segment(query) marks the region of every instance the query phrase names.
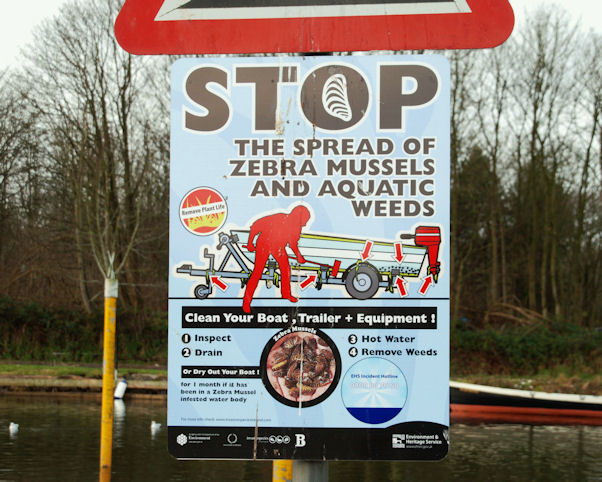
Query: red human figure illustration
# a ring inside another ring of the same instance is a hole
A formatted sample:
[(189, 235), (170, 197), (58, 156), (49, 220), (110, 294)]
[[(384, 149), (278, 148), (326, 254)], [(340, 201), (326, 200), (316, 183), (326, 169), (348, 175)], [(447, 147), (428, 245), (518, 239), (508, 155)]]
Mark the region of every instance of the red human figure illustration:
[(247, 247), (250, 252), (256, 251), (253, 271), (247, 283), (243, 301), (243, 311), (250, 314), (250, 304), (267, 261), (270, 255), (276, 260), (280, 269), (281, 283), (281, 297), (297, 303), (298, 299), (292, 296), (290, 282), (291, 270), (286, 249), (287, 243), (293, 251), (299, 263), (306, 263), (298, 248), (298, 242), (300, 238), (302, 229), (310, 219), (311, 215), (308, 209), (301, 205), (293, 208), (290, 213), (279, 213), (265, 216), (257, 220), (251, 225)]

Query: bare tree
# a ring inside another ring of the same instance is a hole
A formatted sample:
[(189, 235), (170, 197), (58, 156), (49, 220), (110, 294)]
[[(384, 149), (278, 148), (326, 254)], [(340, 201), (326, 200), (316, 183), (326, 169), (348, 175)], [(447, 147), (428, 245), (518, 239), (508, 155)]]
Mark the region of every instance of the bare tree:
[(37, 148), (33, 136), (33, 116), (26, 103), (15, 87), (13, 72), (0, 72), (0, 269), (3, 275), (0, 279), (0, 292), (7, 293), (16, 292), (26, 278), (31, 275), (35, 260), (39, 259), (39, 250), (35, 250), (36, 235), (39, 231), (39, 216), (40, 212), (43, 180), (42, 166), (36, 159)]
[(479, 140), (489, 161), (488, 171), (490, 178), (490, 189), (487, 196), (489, 218), (488, 225), (490, 241), (489, 253), (490, 263), (487, 298), (489, 307), (494, 306), (500, 301), (505, 303), (508, 297), (507, 290), (506, 254), (504, 232), (504, 225), (502, 217), (502, 194), (501, 177), (505, 168), (504, 161), (509, 155), (507, 146), (511, 130), (507, 124), (510, 100), (510, 91), (513, 52), (516, 48), (515, 42), (509, 42), (499, 48), (487, 51), (483, 55), (483, 64), (481, 68), (480, 82), (476, 84), (476, 112), (479, 122)]
[[(514, 71), (514, 82), (511, 90), (517, 110), (512, 121), (521, 128), (518, 141), (525, 150), (517, 166), (519, 188), (518, 217), (527, 216), (527, 230), (523, 233), (528, 254), (527, 267), (528, 306), (532, 309), (541, 309), (545, 316), (548, 309), (548, 281), (554, 286), (557, 282), (557, 261), (552, 254), (557, 252), (559, 218), (554, 214), (558, 204), (558, 189), (561, 185), (560, 170), (562, 163), (566, 162), (567, 130), (571, 128), (575, 113), (574, 101), (571, 97), (577, 41), (577, 27), (568, 22), (566, 12), (552, 8), (536, 10), (518, 36), (522, 49), (516, 52), (514, 60), (521, 68)], [(555, 302), (560, 304), (560, 299), (556, 297)]]
[[(581, 134), (580, 145), (576, 148), (575, 157), (582, 162), (575, 167), (576, 180), (574, 230), (570, 251), (570, 263), (572, 270), (566, 275), (571, 281), (572, 288), (566, 299), (576, 323), (582, 323), (585, 319), (592, 327), (598, 318), (594, 315), (601, 309), (590, 301), (595, 298), (601, 287), (600, 281), (601, 261), (600, 252), (602, 248), (600, 237), (602, 230), (602, 199), (600, 195), (602, 183), (602, 63), (599, 52), (602, 47), (602, 38), (598, 35), (590, 35), (583, 54), (578, 77), (578, 89), (580, 93), (578, 130)], [(601, 164), (596, 165), (596, 156)]]
[(460, 194), (462, 187), (460, 176), (462, 165), (469, 157), (473, 145), (470, 139), (476, 128), (474, 121), (474, 107), (473, 96), (477, 54), (470, 51), (454, 51), (449, 54), (452, 76), (450, 134), (450, 149), (451, 199), (451, 284), (453, 291), (452, 318), (457, 318), (462, 301), (464, 283), (468, 268), (467, 264), (472, 256), (473, 238), (462, 244), (457, 241), (474, 231), (464, 232), (464, 226), (462, 222), (460, 206)]
[(164, 105), (157, 105), (154, 95), (146, 95), (145, 83), (148, 79), (151, 61), (130, 56), (119, 47), (113, 36), (113, 22), (120, 6), (118, 0), (94, 0), (88, 3), (74, 2), (65, 5), (62, 15), (43, 25), (37, 33), (24, 76), (29, 82), (27, 96), (39, 115), (39, 126), (55, 178), (63, 183), (59, 190), (65, 202), (57, 203), (56, 219), (57, 237), (68, 231), (73, 242), (81, 296), (84, 305), (89, 311), (93, 295), (89, 294), (90, 268), (87, 260), (91, 258), (105, 277), (109, 275), (111, 252), (116, 256), (115, 272), (125, 277), (125, 297), (130, 304), (139, 305), (142, 296), (135, 289), (140, 276), (139, 267), (140, 233), (146, 214), (146, 195), (157, 177), (157, 170), (162, 172), (167, 160), (160, 130), (165, 128)]

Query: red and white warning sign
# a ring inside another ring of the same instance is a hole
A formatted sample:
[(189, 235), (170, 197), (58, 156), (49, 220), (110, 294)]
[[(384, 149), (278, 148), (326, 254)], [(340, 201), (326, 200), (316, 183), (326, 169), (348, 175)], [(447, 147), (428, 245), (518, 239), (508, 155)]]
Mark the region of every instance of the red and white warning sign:
[(126, 0), (115, 24), (116, 37), (124, 49), (135, 54), (194, 54), (217, 53), (290, 52), (320, 52), (343, 51), (420, 49), (476, 48), (493, 47), (503, 42), (511, 33), (514, 22), (513, 10), (507, 0), (215, 0)]

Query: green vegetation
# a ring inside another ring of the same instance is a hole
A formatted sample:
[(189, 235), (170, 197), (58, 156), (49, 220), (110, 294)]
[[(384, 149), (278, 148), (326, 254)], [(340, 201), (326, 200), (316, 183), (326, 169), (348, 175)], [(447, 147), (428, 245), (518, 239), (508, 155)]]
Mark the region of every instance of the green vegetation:
[(530, 375), (541, 373), (561, 372), (602, 373), (602, 331), (583, 327), (560, 321), (552, 321), (520, 326), (509, 325), (471, 329), (457, 325), (452, 331), (451, 343), (452, 361), (452, 372), (459, 376), (477, 373), (484, 373), (506, 375)]
[[(451, 378), (463, 381), (514, 388), (599, 394), (602, 390), (602, 330), (591, 329), (560, 321), (526, 320), (522, 323), (509, 323), (472, 326), (467, 319), (452, 326), (451, 343)], [(88, 315), (84, 311), (44, 308), (34, 303), (24, 303), (0, 296), (0, 351), (6, 360), (40, 362), (35, 364), (0, 363), (0, 375), (45, 375), (59, 377), (78, 376), (93, 378), (101, 378), (103, 315), (99, 312)], [(117, 358), (120, 364), (120, 374), (127, 377), (141, 373), (165, 377), (165, 370), (123, 366), (127, 364), (156, 364), (165, 368), (167, 356), (167, 322), (164, 313), (137, 313), (118, 310)], [(97, 363), (98, 367), (84, 367), (76, 363)]]
[(16, 363), (7, 363), (0, 363), (0, 374), (7, 376), (50, 376), (59, 378), (68, 377), (102, 378), (102, 370), (100, 366), (92, 367), (65, 365), (46, 365), (35, 363), (28, 364)]
[(538, 391), (593, 394), (602, 394), (602, 330), (586, 328), (562, 321), (540, 321), (521, 324), (508, 324), (471, 328), (467, 322), (457, 324), (452, 327), (451, 340), (451, 379), (487, 385)]
[[(0, 352), (5, 359), (57, 362), (99, 362), (102, 358), (102, 346), (103, 316), (102, 312), (95, 312), (88, 314), (81, 310), (53, 309), (44, 308), (35, 303), (22, 303), (0, 296)], [(123, 362), (154, 362), (166, 364), (167, 321), (164, 313), (118, 311), (117, 359)]]
[[(85, 366), (69, 364), (57, 364), (47, 365), (34, 363), (28, 364), (4, 362), (0, 362), (0, 375), (7, 376), (45, 376), (59, 378), (65, 378), (80, 377), (98, 379), (102, 379), (102, 369), (100, 365), (96, 366)], [(127, 379), (140, 377), (141, 375), (150, 376), (154, 379), (166, 379), (166, 370), (160, 369), (125, 367), (119, 366), (119, 376)]]

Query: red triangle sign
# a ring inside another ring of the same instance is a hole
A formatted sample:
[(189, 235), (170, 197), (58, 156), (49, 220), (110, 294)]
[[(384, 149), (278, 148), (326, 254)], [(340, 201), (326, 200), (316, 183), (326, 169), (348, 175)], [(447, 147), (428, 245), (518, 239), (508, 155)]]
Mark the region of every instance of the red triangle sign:
[(210, 53), (311, 52), (476, 48), (494, 47), (508, 38), (514, 25), (514, 15), (508, 0), (126, 0), (116, 20), (115, 31), (118, 42), (128, 52), (136, 54), (205, 54)]

